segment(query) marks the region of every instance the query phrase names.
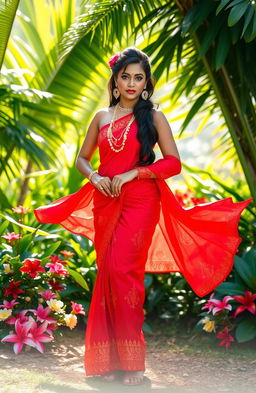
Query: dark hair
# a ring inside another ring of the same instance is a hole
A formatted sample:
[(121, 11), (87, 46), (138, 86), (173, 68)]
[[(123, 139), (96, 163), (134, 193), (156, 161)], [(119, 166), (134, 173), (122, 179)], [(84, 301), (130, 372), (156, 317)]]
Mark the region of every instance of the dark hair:
[(142, 67), (146, 75), (146, 89), (148, 92), (148, 98), (146, 101), (140, 96), (133, 109), (133, 111), (138, 127), (137, 138), (141, 144), (140, 157), (137, 165), (148, 165), (154, 162), (155, 158), (155, 154), (152, 148), (158, 139), (158, 134), (153, 122), (153, 116), (152, 112), (153, 104), (149, 98), (153, 95), (155, 81), (151, 73), (151, 68), (148, 56), (140, 50), (132, 46), (125, 49), (121, 52), (119, 57), (112, 67), (112, 75), (108, 83), (108, 87), (110, 98), (110, 107), (116, 104), (120, 101), (120, 96), (116, 99), (113, 95), (113, 90), (115, 87), (115, 77), (117, 77), (119, 71), (124, 67), (124, 71), (129, 63), (139, 63)]

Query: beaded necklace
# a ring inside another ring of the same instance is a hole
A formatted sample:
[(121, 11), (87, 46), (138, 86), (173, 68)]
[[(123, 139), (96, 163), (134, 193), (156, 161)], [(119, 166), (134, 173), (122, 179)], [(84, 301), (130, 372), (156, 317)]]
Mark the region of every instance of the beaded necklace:
[[(127, 125), (121, 134), (118, 138), (114, 137), (113, 132), (112, 134), (113, 125), (116, 119), (116, 116), (117, 108), (120, 107), (119, 103), (115, 106), (114, 111), (114, 113), (107, 131), (107, 138), (110, 145), (110, 148), (115, 152), (119, 152), (124, 149), (125, 144), (127, 137), (127, 135), (130, 129), (131, 124), (135, 118), (134, 114), (129, 121)], [(118, 143), (121, 139), (123, 136), (123, 139), (121, 145), (122, 146), (118, 145)]]

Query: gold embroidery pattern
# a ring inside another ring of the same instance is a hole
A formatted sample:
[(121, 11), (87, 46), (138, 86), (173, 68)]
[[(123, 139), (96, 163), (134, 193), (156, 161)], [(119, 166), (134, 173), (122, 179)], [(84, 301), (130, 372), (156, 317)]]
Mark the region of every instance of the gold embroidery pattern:
[(153, 178), (157, 177), (155, 175), (149, 168), (145, 167), (141, 166), (143, 167), (134, 167), (138, 170), (138, 174), (137, 178), (140, 179), (149, 178)]
[(133, 287), (130, 289), (128, 293), (124, 298), (131, 307), (134, 308), (140, 304), (140, 294), (135, 285), (135, 283), (133, 283)]
[[(127, 125), (132, 115), (131, 113), (131, 116), (128, 116), (123, 119), (117, 119), (117, 120), (113, 125), (112, 131), (113, 133), (116, 131), (120, 131)], [(100, 128), (98, 135), (98, 144), (100, 144), (103, 139), (107, 137), (107, 132), (109, 125), (109, 123)], [(132, 125), (134, 122), (133, 120)], [(116, 136), (117, 138), (117, 135), (113, 135)]]
[(140, 369), (144, 371), (145, 367), (146, 345), (141, 341), (129, 339), (111, 339), (113, 340), (95, 342), (86, 346), (85, 355), (85, 363), (86, 375), (96, 375), (116, 369), (136, 370)]

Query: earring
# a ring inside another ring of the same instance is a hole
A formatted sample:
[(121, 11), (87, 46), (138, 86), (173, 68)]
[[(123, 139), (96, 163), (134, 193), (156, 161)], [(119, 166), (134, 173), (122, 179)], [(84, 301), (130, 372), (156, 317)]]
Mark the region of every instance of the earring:
[(147, 91), (145, 88), (141, 94), (141, 97), (145, 100), (147, 100), (149, 95), (148, 91)]
[(113, 90), (113, 94), (116, 99), (120, 96), (120, 93), (117, 87), (117, 85)]

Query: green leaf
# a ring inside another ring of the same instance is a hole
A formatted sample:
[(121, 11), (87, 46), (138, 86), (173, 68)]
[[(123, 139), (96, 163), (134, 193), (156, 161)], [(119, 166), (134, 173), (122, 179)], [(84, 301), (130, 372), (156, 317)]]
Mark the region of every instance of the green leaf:
[(256, 320), (255, 318), (253, 319), (248, 319), (244, 320), (237, 326), (236, 333), (236, 338), (238, 342), (245, 342), (254, 339), (256, 336)]
[(66, 266), (65, 267), (69, 272), (70, 274), (81, 287), (88, 291), (90, 291), (90, 289), (87, 283), (80, 273), (77, 272), (77, 271), (70, 269)]
[(254, 272), (251, 268), (249, 264), (243, 259), (236, 255), (235, 254), (234, 261), (235, 268), (242, 279), (249, 288), (253, 290), (255, 289), (255, 279)]
[(142, 330), (147, 333), (152, 334), (153, 334), (153, 330), (152, 329), (148, 323), (144, 322), (143, 325)]
[(60, 246), (61, 242), (62, 241), (59, 241), (57, 242), (48, 248), (46, 250), (42, 256), (41, 258), (44, 258), (49, 256), (53, 254), (58, 247)]
[[(16, 225), (25, 229), (30, 232), (38, 231), (37, 232), (38, 234), (46, 236), (50, 236), (52, 237), (53, 235), (50, 234), (37, 228), (34, 228), (20, 223), (16, 221), (16, 220), (9, 216), (4, 214), (0, 213), (0, 217), (1, 215), (4, 219), (9, 221)], [(58, 235), (54, 235), (54, 238), (55, 237), (59, 237)]]
[(219, 293), (223, 295), (231, 295), (229, 296), (236, 295), (244, 295), (244, 287), (238, 284), (239, 283), (229, 282), (224, 282), (217, 286), (215, 290)]
[(245, 21), (243, 29), (240, 37), (243, 37), (244, 34), (251, 21), (252, 18), (255, 13), (254, 9), (251, 7), (250, 7), (246, 10), (245, 17)]
[(144, 280), (145, 288), (146, 288), (150, 287), (153, 281), (153, 279), (152, 275), (148, 274), (145, 274)]
[(215, 62), (214, 66), (217, 70), (221, 65), (223, 65), (225, 61), (229, 51), (231, 43), (228, 28), (224, 25), (219, 35), (218, 43), (217, 43), (215, 55)]
[(228, 26), (232, 26), (237, 23), (247, 10), (248, 7), (251, 7), (247, 2), (246, 3), (240, 4), (237, 5), (232, 8), (229, 14), (228, 21)]
[(231, 1), (229, 0), (222, 0), (216, 11), (216, 15), (218, 15), (221, 10), (225, 7), (226, 7), (226, 5)]

